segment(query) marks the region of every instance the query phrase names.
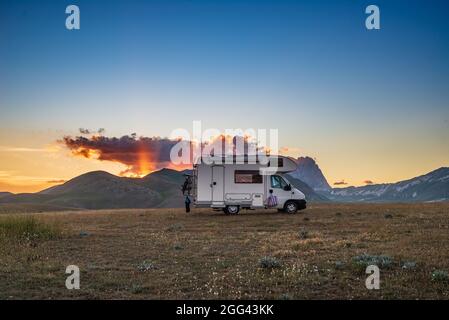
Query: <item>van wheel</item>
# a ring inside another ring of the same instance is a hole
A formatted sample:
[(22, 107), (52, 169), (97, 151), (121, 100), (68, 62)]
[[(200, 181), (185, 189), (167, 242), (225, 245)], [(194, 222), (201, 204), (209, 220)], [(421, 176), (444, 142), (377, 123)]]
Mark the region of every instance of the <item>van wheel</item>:
[(227, 214), (231, 215), (235, 215), (239, 213), (239, 206), (235, 205), (230, 205), (225, 208), (225, 209), (227, 213)]
[(298, 208), (298, 205), (293, 201), (289, 201), (285, 204), (284, 209), (284, 211), (289, 214), (293, 214), (297, 212)]

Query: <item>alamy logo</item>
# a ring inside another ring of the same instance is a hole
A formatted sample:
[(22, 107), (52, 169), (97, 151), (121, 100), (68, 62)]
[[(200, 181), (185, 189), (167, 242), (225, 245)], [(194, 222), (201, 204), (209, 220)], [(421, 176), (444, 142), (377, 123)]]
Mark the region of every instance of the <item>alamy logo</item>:
[[(370, 15), (365, 19), (365, 25), (368, 30), (380, 30), (380, 8), (376, 5), (370, 5), (365, 8), (365, 13)], [(68, 30), (80, 30), (80, 8), (76, 5), (70, 5), (66, 7), (66, 14), (70, 14), (66, 19), (65, 25)]]
[[(181, 128), (173, 130), (170, 136), (171, 139), (178, 141), (170, 150), (170, 159), (172, 164), (177, 165), (186, 165), (201, 163), (211, 164), (220, 161), (216, 157), (223, 157), (221, 161), (231, 161), (231, 163), (249, 163), (257, 161), (258, 163), (265, 164), (272, 162), (272, 166), (265, 168), (265, 173), (268, 174), (276, 172), (276, 158), (279, 150), (278, 135), (278, 129), (257, 129), (250, 128), (245, 130), (241, 129), (225, 129), (223, 132), (216, 128), (210, 128), (203, 130), (201, 121), (193, 121), (193, 130), (192, 135), (187, 129)], [(245, 155), (250, 157), (245, 159)]]
[(366, 274), (370, 274), (366, 279), (365, 284), (367, 289), (370, 290), (374, 289), (379, 291), (380, 287), (380, 270), (378, 266), (374, 265), (368, 265), (366, 269)]
[(67, 289), (71, 290), (76, 289), (80, 289), (80, 270), (78, 266), (74, 265), (68, 265), (66, 269), (65, 274), (70, 274), (66, 279), (66, 280), (65, 284)]
[(370, 5), (366, 8), (365, 13), (370, 15), (365, 19), (365, 25), (368, 30), (379, 30), (380, 28), (380, 10), (378, 6), (374, 5)]
[(66, 7), (66, 14), (70, 14), (69, 15), (66, 19), (66, 23), (65, 24), (67, 29), (70, 30), (74, 30), (72, 29), (79, 30), (80, 28), (80, 10), (78, 6), (74, 5), (70, 5)]

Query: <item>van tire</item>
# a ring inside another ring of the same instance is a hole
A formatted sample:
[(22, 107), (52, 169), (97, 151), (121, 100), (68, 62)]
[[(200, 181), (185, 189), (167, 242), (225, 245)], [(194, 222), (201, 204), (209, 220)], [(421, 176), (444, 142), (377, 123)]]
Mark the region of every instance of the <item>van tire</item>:
[(238, 205), (228, 205), (230, 206), (226, 206), (225, 210), (226, 214), (231, 215), (236, 215), (238, 214), (240, 209)]
[(289, 214), (295, 214), (298, 210), (298, 204), (294, 201), (287, 201), (284, 206), (284, 211)]

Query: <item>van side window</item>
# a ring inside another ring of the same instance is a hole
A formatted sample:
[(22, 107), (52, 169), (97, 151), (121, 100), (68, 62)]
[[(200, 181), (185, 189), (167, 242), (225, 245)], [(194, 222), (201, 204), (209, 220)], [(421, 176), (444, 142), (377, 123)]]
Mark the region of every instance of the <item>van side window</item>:
[(279, 176), (275, 175), (273, 176), (271, 176), (271, 187), (274, 188), (279, 188), (283, 189), (287, 184), (283, 178)]
[(258, 170), (235, 170), (234, 175), (234, 182), (237, 184), (259, 184), (263, 183), (263, 178), (260, 174)]

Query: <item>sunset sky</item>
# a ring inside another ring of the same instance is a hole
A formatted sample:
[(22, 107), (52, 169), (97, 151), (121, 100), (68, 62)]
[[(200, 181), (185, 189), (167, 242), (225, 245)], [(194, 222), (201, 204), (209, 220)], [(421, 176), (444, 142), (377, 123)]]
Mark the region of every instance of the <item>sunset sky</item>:
[[(219, 0), (161, 1), (54, 1), (0, 1), (0, 191), (34, 192), (93, 170), (105, 170), (116, 175), (130, 168), (125, 163), (95, 160), (75, 155), (60, 141), (66, 136), (79, 136), (79, 127), (94, 130), (104, 128), (104, 137), (119, 137), (136, 133), (138, 137), (167, 137), (176, 128), (192, 129), (192, 121), (201, 120), (204, 128), (275, 128), (279, 129), (280, 146), (288, 149), (288, 155), (314, 157), (330, 184), (344, 180), (349, 185), (363, 185), (367, 179), (376, 183), (393, 182), (420, 175), (449, 164), (449, 1), (311, 1)], [(365, 28), (365, 7), (377, 3), (381, 12), (381, 29), (369, 31)], [(70, 4), (78, 5), (81, 12), (81, 30), (65, 29), (65, 7)]]

